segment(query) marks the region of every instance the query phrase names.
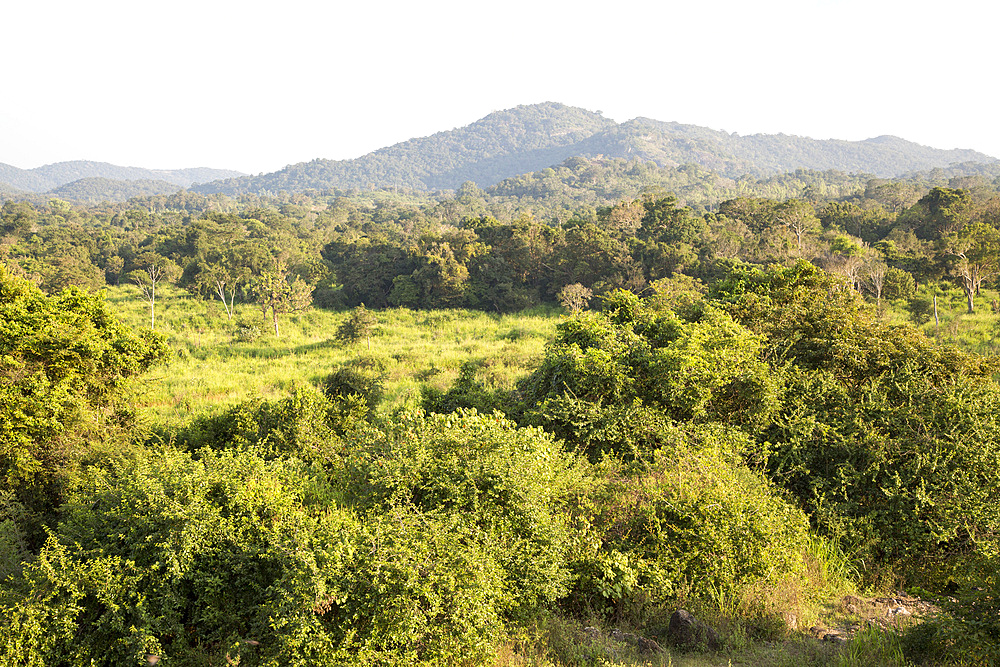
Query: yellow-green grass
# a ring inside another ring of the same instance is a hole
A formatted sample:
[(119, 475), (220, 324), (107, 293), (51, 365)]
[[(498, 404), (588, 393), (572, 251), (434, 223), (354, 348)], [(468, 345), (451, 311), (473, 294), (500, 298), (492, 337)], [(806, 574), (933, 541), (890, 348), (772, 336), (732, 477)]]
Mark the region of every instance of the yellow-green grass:
[[(964, 292), (958, 287), (944, 283), (921, 286), (917, 297), (927, 300), (929, 305), (937, 295), (938, 322), (934, 321), (933, 311), (929, 310), (918, 326), (927, 335), (942, 343), (955, 345), (964, 349), (986, 355), (1000, 354), (1000, 313), (994, 308), (1000, 308), (1000, 292), (990, 289), (983, 289), (974, 299), (974, 313), (968, 313), (967, 301)], [(905, 302), (888, 304), (884, 315), (891, 323), (914, 323)]]
[[(283, 396), (299, 383), (316, 383), (340, 365), (363, 356), (382, 361), (386, 371), (384, 411), (418, 405), (424, 385), (444, 389), (457, 379), (462, 362), (481, 362), (496, 386), (512, 386), (517, 378), (531, 371), (540, 359), (561, 315), (558, 309), (538, 309), (518, 314), (500, 315), (468, 310), (415, 311), (404, 309), (373, 311), (379, 322), (370, 340), (351, 345), (338, 344), (335, 333), (349, 313), (317, 309), (280, 316), (280, 336), (275, 338), (270, 321), (263, 323), (261, 313), (252, 305), (237, 305), (237, 317), (230, 323), (220, 303), (202, 300), (171, 286), (161, 289), (156, 302), (156, 330), (166, 336), (172, 353), (168, 363), (155, 369), (144, 379), (140, 400), (150, 422), (164, 426), (179, 425), (204, 412), (215, 412), (252, 397), (273, 398)], [(148, 304), (140, 300), (137, 291), (128, 285), (108, 290), (108, 298), (123, 319), (135, 327), (150, 327)], [(253, 321), (262, 334), (253, 342), (238, 341), (236, 321)]]

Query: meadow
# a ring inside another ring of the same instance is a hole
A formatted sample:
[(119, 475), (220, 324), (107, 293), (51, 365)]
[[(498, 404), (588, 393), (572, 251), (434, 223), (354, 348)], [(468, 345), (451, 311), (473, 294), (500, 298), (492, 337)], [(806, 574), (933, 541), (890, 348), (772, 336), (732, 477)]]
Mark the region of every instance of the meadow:
[[(890, 322), (915, 324), (928, 336), (942, 343), (952, 344), (986, 356), (1000, 355), (1000, 291), (983, 288), (975, 300), (975, 313), (968, 314), (966, 298), (961, 289), (944, 282), (923, 285), (909, 303), (897, 302), (889, 305), (883, 314)], [(938, 322), (934, 320), (933, 301), (937, 296)]]
[[(385, 397), (379, 409), (388, 412), (419, 405), (423, 386), (445, 389), (456, 380), (463, 362), (478, 363), (493, 387), (511, 387), (519, 376), (529, 373), (539, 360), (564, 311), (558, 308), (539, 308), (507, 316), (468, 310), (415, 311), (403, 308), (373, 311), (378, 321), (369, 340), (347, 345), (335, 339), (337, 329), (350, 313), (316, 309), (282, 316), (281, 336), (277, 339), (253, 305), (237, 305), (237, 316), (229, 322), (219, 302), (201, 300), (178, 288), (167, 286), (156, 299), (156, 330), (166, 337), (172, 352), (171, 360), (144, 378), (140, 393), (147, 420), (162, 427), (180, 426), (198, 414), (214, 413), (251, 397), (271, 399), (285, 396), (297, 383), (317, 383), (338, 367), (362, 357), (372, 360), (385, 369)], [(136, 328), (150, 328), (149, 311), (134, 287), (125, 285), (108, 289), (107, 298), (124, 320)]]
[[(336, 339), (336, 330), (350, 313), (315, 308), (282, 316), (280, 337), (276, 337), (253, 304), (237, 304), (237, 314), (230, 322), (219, 302), (204, 300), (169, 284), (161, 290), (156, 302), (156, 330), (167, 338), (173, 358), (143, 379), (140, 395), (147, 422), (168, 428), (181, 425), (198, 415), (217, 412), (251, 397), (270, 399), (286, 396), (298, 383), (317, 383), (340, 366), (363, 358), (385, 368), (385, 396), (378, 409), (387, 414), (401, 408), (417, 408), (424, 388), (446, 389), (457, 379), (463, 362), (477, 363), (482, 377), (496, 388), (511, 388), (518, 378), (531, 372), (543, 356), (545, 346), (566, 311), (557, 307), (540, 307), (513, 314), (498, 314), (466, 309), (418, 310), (399, 308), (372, 311), (378, 321), (369, 340), (345, 345)], [(984, 289), (976, 301), (976, 312), (968, 315), (962, 291), (943, 283), (922, 286), (913, 302), (887, 303), (881, 315), (892, 324), (915, 324), (931, 338), (989, 356), (1000, 354), (1000, 320), (992, 305), (1000, 302), (1000, 292)], [(107, 299), (124, 320), (136, 328), (149, 328), (149, 308), (132, 285), (107, 288)], [(938, 298), (938, 323), (933, 318), (933, 296)]]

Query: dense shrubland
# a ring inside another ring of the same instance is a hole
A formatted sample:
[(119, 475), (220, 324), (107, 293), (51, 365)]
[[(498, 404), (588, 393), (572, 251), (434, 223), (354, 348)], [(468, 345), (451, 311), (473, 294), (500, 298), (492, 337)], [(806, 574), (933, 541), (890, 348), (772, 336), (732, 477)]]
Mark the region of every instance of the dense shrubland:
[[(669, 614), (681, 604), (718, 619), (732, 648), (747, 638), (777, 639), (789, 631), (787, 604), (804, 620), (837, 592), (909, 588), (943, 601), (943, 614), (908, 634), (902, 645), (912, 658), (989, 664), (998, 654), (996, 554), (1000, 544), (1000, 432), (996, 359), (935, 342), (906, 319), (931, 321), (919, 299), (940, 297), (938, 334), (949, 337), (949, 304), (984, 318), (983, 298), (996, 276), (996, 199), (993, 185), (980, 180), (927, 190), (908, 182), (869, 181), (855, 195), (780, 201), (741, 196), (699, 214), (672, 197), (653, 195), (603, 208), (561, 224), (491, 217), (489, 195), (468, 186), (446, 201), (415, 203), (389, 197), (300, 197), (280, 202), (177, 199), (169, 211), (4, 205), (0, 300), (0, 664), (146, 664), (157, 655), (167, 664), (481, 664), (505, 651), (527, 664), (597, 664), (613, 654), (581, 639), (583, 625), (622, 627), (665, 644)], [(144, 422), (135, 380), (165, 360), (192, 370), (257, 354), (276, 367), (282, 356), (325, 360), (269, 395), (248, 395), (179, 421)], [(530, 363), (509, 350), (538, 331), (500, 314), (560, 298), (571, 312)], [(98, 287), (108, 281), (143, 288), (142, 334), (123, 324), (102, 296), (65, 283)], [(189, 316), (184, 330), (161, 322), (159, 335), (145, 329), (177, 293), (171, 274), (192, 303), (213, 304), (214, 315)], [(459, 345), (465, 320), (496, 329), (494, 339), (459, 346), (470, 359), (443, 358), (444, 343)], [(324, 332), (279, 351), (278, 321)], [(299, 313), (307, 299), (354, 309), (335, 321)], [(407, 317), (427, 340), (385, 343)], [(517, 381), (495, 372), (502, 363), (518, 366)], [(398, 398), (403, 374), (420, 391)], [(444, 309), (461, 306), (494, 312), (463, 315)]]

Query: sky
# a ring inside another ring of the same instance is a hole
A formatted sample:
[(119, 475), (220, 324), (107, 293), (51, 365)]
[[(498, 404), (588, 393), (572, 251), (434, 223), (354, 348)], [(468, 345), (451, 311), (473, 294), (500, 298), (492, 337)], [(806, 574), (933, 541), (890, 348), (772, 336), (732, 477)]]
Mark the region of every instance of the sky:
[(0, 162), (26, 169), (65, 160), (89, 160), (156, 169), (214, 167), (261, 174), (315, 158), (349, 159), (404, 140), (464, 126), (496, 110), (547, 101), (582, 107), (620, 122), (639, 116), (747, 134), (780, 132), (822, 139), (858, 140), (888, 134), (941, 149), (971, 148), (1000, 158), (996, 74), (1000, 63), (995, 46), (1000, 4), (981, 1), (813, 0), (562, 1), (510, 0), (501, 3), (375, 0), (360, 2), (185, 0), (155, 3), (112, 0), (14, 0), (4, 6), (0, 56)]

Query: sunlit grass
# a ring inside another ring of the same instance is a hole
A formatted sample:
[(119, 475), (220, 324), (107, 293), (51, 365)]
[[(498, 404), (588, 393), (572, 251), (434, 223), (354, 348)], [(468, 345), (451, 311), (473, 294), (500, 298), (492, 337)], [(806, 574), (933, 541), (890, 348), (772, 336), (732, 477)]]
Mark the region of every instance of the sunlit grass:
[[(161, 290), (156, 306), (156, 330), (165, 335), (172, 351), (171, 361), (150, 373), (142, 388), (142, 404), (149, 420), (165, 426), (182, 424), (199, 413), (218, 410), (254, 396), (272, 398), (283, 396), (298, 383), (316, 383), (338, 366), (360, 357), (371, 357), (382, 362), (386, 370), (384, 411), (418, 405), (424, 385), (444, 389), (458, 377), (459, 368), (466, 360), (482, 363), (498, 386), (511, 386), (518, 377), (529, 372), (539, 361), (561, 315), (558, 309), (538, 309), (508, 316), (465, 310), (415, 311), (404, 309), (373, 311), (379, 322), (370, 340), (344, 347), (335, 338), (336, 329), (349, 313), (316, 309), (281, 316), (279, 339), (252, 304), (239, 307), (236, 320), (252, 320), (263, 334), (253, 342), (238, 342), (236, 325), (228, 321), (220, 303), (200, 300), (176, 288), (167, 287)], [(110, 288), (108, 298), (125, 320), (135, 327), (150, 327), (148, 305), (141, 301), (132, 287)]]
[(932, 310), (915, 322), (904, 301), (887, 304), (883, 316), (890, 322), (916, 324), (927, 336), (942, 343), (954, 345), (973, 352), (986, 355), (1000, 355), (1000, 313), (995, 308), (1000, 309), (1000, 292), (989, 289), (982, 289), (979, 295), (974, 298), (974, 313), (968, 314), (966, 298), (962, 290), (953, 285), (944, 282), (922, 286), (918, 291), (918, 297), (926, 300), (929, 305), (937, 295), (938, 319), (935, 323)]

